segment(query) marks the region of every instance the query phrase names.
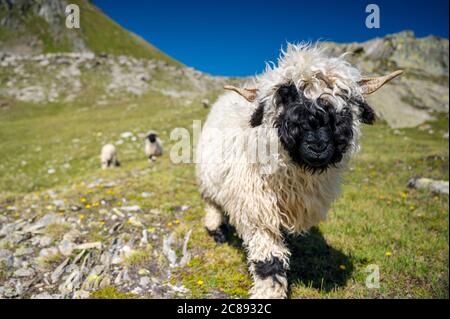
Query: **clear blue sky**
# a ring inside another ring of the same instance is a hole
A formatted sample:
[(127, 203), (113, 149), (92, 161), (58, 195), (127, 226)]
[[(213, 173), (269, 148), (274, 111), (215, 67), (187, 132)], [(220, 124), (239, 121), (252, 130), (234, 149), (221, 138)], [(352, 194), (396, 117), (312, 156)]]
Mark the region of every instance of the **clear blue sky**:
[[(448, 38), (448, 13), (449, 7), (448, 0), (417, 0), (413, 1), (395, 0), (315, 0), (304, 1), (300, 0), (212, 0), (208, 1), (180, 0), (94, 0), (93, 2), (118, 23), (139, 35), (174, 58), (189, 66), (216, 75), (253, 75), (264, 69), (264, 61), (275, 61), (280, 49), (287, 41), (294, 42), (319, 39), (340, 42), (362, 41), (407, 29), (415, 32), (416, 36), (423, 37), (431, 34)], [(381, 11), (381, 29), (369, 29), (365, 28), (366, 4), (377, 3)]]

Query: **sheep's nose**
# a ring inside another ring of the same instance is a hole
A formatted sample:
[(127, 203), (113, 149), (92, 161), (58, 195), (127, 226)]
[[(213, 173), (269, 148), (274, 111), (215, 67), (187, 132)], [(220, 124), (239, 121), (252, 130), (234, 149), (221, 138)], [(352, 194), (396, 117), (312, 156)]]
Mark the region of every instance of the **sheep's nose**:
[(314, 142), (309, 144), (308, 147), (309, 149), (315, 153), (321, 153), (326, 150), (327, 145), (328, 144), (322, 141), (314, 141)]

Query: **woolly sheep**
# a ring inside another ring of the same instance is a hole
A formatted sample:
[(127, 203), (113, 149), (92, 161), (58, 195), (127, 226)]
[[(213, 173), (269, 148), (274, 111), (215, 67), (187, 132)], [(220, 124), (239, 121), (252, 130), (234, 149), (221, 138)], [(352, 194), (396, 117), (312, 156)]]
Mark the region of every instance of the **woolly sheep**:
[(149, 131), (146, 135), (145, 137), (144, 148), (145, 153), (148, 158), (149, 162), (155, 161), (157, 156), (161, 156), (163, 152), (163, 150), (162, 143), (155, 131)]
[[(285, 243), (283, 233), (298, 234), (304, 232), (324, 219), (331, 204), (339, 193), (341, 176), (351, 155), (357, 151), (361, 123), (373, 124), (375, 117), (374, 111), (365, 101), (365, 96), (375, 91), (402, 72), (398, 71), (384, 77), (362, 78), (360, 72), (341, 57), (328, 57), (318, 45), (289, 44), (286, 51), (282, 52), (277, 66), (268, 65), (264, 73), (254, 78), (251, 88), (224, 87), (233, 91), (220, 96), (212, 108), (202, 130), (197, 147), (197, 177), (206, 212), (203, 224), (217, 242), (224, 242), (226, 238), (223, 213), (227, 213), (229, 220), (243, 241), (253, 282), (250, 292), (252, 298), (286, 298), (288, 285), (286, 274), (289, 268), (290, 252)], [(268, 157), (276, 164), (274, 169), (267, 170), (267, 163), (261, 160), (249, 161), (249, 150), (241, 145), (254, 145), (257, 130), (264, 133), (259, 137), (277, 146), (277, 152)], [(248, 144), (236, 143), (239, 139), (247, 140)]]
[(112, 167), (116, 167), (120, 166), (120, 162), (118, 161), (117, 152), (115, 146), (111, 144), (107, 144), (102, 147), (101, 152), (100, 158), (101, 164), (102, 169), (106, 169)]

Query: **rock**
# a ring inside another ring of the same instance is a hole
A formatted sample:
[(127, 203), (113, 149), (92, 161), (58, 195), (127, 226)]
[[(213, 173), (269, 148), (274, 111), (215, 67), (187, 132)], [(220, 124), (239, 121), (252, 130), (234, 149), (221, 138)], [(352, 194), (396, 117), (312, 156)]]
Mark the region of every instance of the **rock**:
[(81, 207), (76, 205), (72, 205), (70, 208), (71, 210), (75, 212), (81, 210)]
[(67, 240), (62, 240), (60, 244), (59, 243), (58, 248), (62, 255), (66, 256), (70, 256), (71, 255), (74, 248), (74, 244), (71, 241)]
[(57, 281), (63, 273), (65, 268), (68, 264), (70, 260), (71, 259), (67, 258), (57, 267), (51, 275), (51, 277), (52, 283), (56, 283)]
[(128, 212), (140, 212), (141, 210), (140, 206), (136, 205), (131, 205), (133, 206), (127, 206), (121, 207), (122, 210)]
[(20, 268), (14, 272), (14, 276), (17, 277), (29, 277), (34, 276), (35, 272), (33, 269), (29, 268)]
[(81, 236), (81, 233), (76, 229), (72, 229), (63, 236), (63, 240), (69, 241), (70, 242), (74, 242), (78, 240)]
[(20, 257), (18, 256), (23, 256), (31, 254), (34, 252), (33, 249), (34, 248), (19, 248), (15, 250), (14, 256)]
[(171, 246), (174, 238), (174, 233), (173, 233), (169, 235), (171, 236), (166, 237), (166, 235), (163, 240), (163, 254), (165, 255), (169, 262), (169, 266), (172, 267), (178, 266), (176, 261), (177, 257), (176, 258), (176, 253), (172, 248)]
[(32, 295), (30, 299), (61, 299), (62, 296), (58, 294), (51, 294), (47, 292), (43, 292), (41, 293)]
[(183, 212), (188, 210), (191, 207), (187, 205), (183, 205), (181, 206), (176, 206), (172, 208), (173, 211), (177, 213), (179, 212)]
[(151, 281), (149, 277), (148, 276), (144, 276), (140, 278), (139, 282), (140, 286), (146, 287), (147, 286), (151, 283)]
[(148, 232), (145, 228), (142, 232), (142, 237), (140, 241), (140, 245), (142, 246), (146, 246), (148, 243)]
[(0, 287), (0, 292), (4, 297), (9, 298), (13, 298), (19, 296), (22, 292), (22, 287), (19, 285), (11, 281), (9, 281), (2, 287)]
[(183, 267), (186, 266), (189, 261), (190, 261), (191, 257), (190, 253), (188, 251), (188, 242), (190, 238), (192, 231), (192, 229), (190, 229), (186, 234), (184, 239), (182, 251), (183, 255), (179, 263), (179, 266)]
[(133, 254), (133, 251), (131, 247), (127, 245), (124, 245), (112, 258), (111, 263), (114, 264), (119, 264), (125, 260), (127, 258)]
[(39, 245), (40, 247), (44, 247), (48, 246), (52, 243), (53, 239), (52, 237), (48, 236), (43, 236), (41, 237), (40, 237), (39, 241)]
[(427, 189), (435, 193), (438, 193), (449, 194), (449, 182), (447, 181), (439, 180), (435, 180), (427, 178), (414, 178), (410, 180), (409, 179), (407, 186), (410, 188), (423, 189)]
[(143, 291), (144, 290), (140, 287), (138, 287), (134, 288), (132, 291), (131, 289), (131, 293), (138, 295), (142, 293)]
[(80, 271), (78, 270), (73, 270), (67, 277), (64, 282), (60, 285), (59, 285), (58, 289), (63, 295), (67, 295), (74, 291), (74, 290), (79, 288), (81, 284), (81, 279), (82, 275)]
[(91, 243), (86, 243), (78, 245), (77, 245), (73, 248), (79, 250), (98, 249), (101, 250), (102, 248), (102, 243), (100, 242), (93, 242)]
[(443, 134), (443, 138), (448, 140), (449, 138), (449, 132), (447, 132)]
[(130, 138), (134, 136), (132, 132), (124, 132), (120, 134), (120, 137), (124, 139)]
[(62, 218), (59, 216), (53, 213), (49, 213), (43, 217), (33, 225), (28, 227), (23, 230), (26, 232), (34, 232), (51, 224), (57, 223), (61, 222)]
[(14, 260), (13, 253), (10, 251), (9, 250), (0, 248), (0, 263), (4, 263), (7, 268), (12, 268), (14, 264)]
[(88, 291), (83, 290), (79, 290), (75, 292), (73, 296), (74, 299), (88, 299), (90, 296), (90, 292)]
[(0, 261), (5, 261), (7, 260), (13, 256), (13, 254), (10, 250), (2, 248), (0, 248)]
[(51, 258), (57, 256), (58, 256), (59, 252), (58, 248), (54, 247), (49, 247), (51, 248), (45, 248), (40, 251), (39, 256), (40, 257), (47, 259), (47, 258)]
[(143, 192), (142, 194), (141, 192), (141, 197), (144, 198), (148, 198), (154, 195), (152, 194), (154, 193), (148, 192)]

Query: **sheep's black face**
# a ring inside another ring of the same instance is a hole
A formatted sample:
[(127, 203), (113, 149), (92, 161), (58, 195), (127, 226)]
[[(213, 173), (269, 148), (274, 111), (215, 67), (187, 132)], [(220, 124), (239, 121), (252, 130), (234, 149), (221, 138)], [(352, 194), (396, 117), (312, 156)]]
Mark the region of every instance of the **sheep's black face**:
[(151, 143), (155, 143), (156, 141), (156, 139), (157, 135), (153, 133), (152, 133), (147, 136), (147, 137), (150, 142)]
[(319, 99), (315, 103), (308, 99), (292, 85), (286, 85), (279, 88), (277, 95), (277, 107), (282, 108), (280, 114), (276, 120), (276, 125), (281, 143), (288, 152), (292, 159), (298, 164), (313, 171), (322, 171), (342, 160), (343, 156), (348, 149), (353, 137), (353, 116), (349, 107), (345, 107), (339, 112), (324, 99)]

